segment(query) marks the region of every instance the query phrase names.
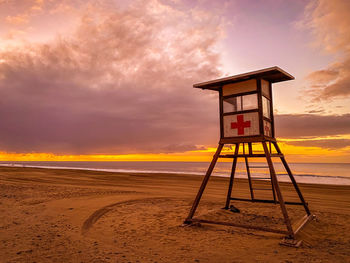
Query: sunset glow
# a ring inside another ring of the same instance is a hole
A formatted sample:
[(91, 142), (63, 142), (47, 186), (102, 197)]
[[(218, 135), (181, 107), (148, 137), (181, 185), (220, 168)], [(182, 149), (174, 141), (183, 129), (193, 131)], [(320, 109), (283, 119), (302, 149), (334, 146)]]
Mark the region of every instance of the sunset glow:
[(274, 84), (273, 93), (277, 138), (289, 162), (350, 162), (350, 152), (350, 7), (349, 1), (334, 0), (294, 1), (182, 1), (160, 0), (112, 1), (0, 0), (0, 139), (0, 161), (173, 161), (206, 162), (211, 160), (219, 139), (218, 97), (216, 93), (191, 88), (196, 83), (277, 65), (294, 75), (296, 80)]

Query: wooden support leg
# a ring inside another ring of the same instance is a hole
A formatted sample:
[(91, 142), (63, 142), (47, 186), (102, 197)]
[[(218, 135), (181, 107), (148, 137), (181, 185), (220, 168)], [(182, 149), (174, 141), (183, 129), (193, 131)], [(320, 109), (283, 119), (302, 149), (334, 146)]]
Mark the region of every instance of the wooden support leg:
[(276, 175), (273, 165), (270, 153), (267, 146), (266, 141), (262, 142), (267, 161), (269, 168), (272, 180), (276, 191), (279, 203), (281, 208), (285, 223), (286, 224), (289, 235), (292, 238), (294, 238), (294, 234), (289, 217), (287, 211), (280, 189), (278, 181)]
[(273, 182), (271, 174), (270, 175), (271, 184), (272, 190), (273, 198), (275, 205), (277, 202), (275, 190), (274, 182)]
[[(270, 178), (272, 191), (274, 203), (276, 204), (277, 202), (276, 197), (276, 193), (275, 189), (274, 180), (272, 179), (272, 175), (270, 171)], [(271, 150), (270, 148), (270, 152), (271, 154)]]
[[(234, 157), (232, 167), (230, 179), (229, 186), (227, 194), (226, 204), (225, 205), (225, 209), (229, 209), (230, 202), (232, 191), (233, 184), (234, 180), (234, 178), (236, 167), (238, 157)], [(236, 144), (235, 145), (235, 151), (234, 155), (237, 156), (239, 151), (239, 143), (238, 143)]]
[(214, 168), (221, 151), (224, 145), (225, 144), (219, 144), (216, 152), (213, 157), (212, 161), (209, 167), (203, 180), (199, 190), (193, 204), (191, 209), (184, 223), (187, 224), (191, 223), (191, 220), (197, 208), (201, 198), (209, 179), (212, 172)]
[(252, 185), (251, 176), (248, 162), (248, 158), (246, 157), (245, 156), (245, 161), (247, 173), (249, 186), (250, 190), (251, 198), (252, 202), (254, 199), (254, 195)]
[[(280, 157), (281, 160), (289, 176), (298, 195), (300, 200), (303, 204), (305, 210), (307, 214), (307, 215), (311, 215), (311, 213), (305, 200), (302, 194), (294, 177), (289, 167), (287, 162), (284, 157)], [(273, 143), (278, 154), (282, 154), (277, 142), (275, 142)]]
[(253, 155), (252, 143), (250, 141), (248, 144), (248, 149), (249, 155)]

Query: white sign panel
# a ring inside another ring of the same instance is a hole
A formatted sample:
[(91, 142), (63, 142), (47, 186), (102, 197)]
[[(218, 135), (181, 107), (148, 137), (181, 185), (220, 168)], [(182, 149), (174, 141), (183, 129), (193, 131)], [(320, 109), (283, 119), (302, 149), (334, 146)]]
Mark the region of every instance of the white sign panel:
[(224, 137), (233, 137), (248, 136), (259, 135), (259, 122), (258, 113), (256, 112), (251, 112), (253, 113), (248, 113), (231, 115), (227, 115), (223, 117), (223, 121)]
[(269, 136), (267, 137), (272, 137), (271, 124), (270, 122), (264, 120), (264, 135)]

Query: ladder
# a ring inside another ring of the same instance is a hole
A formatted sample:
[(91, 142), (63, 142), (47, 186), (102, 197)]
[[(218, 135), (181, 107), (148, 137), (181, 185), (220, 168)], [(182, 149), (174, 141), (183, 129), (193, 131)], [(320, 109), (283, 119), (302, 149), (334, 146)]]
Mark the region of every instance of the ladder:
[[(230, 195), (229, 200), (247, 201), (258, 202), (272, 202), (277, 203), (276, 197), (276, 193), (274, 188), (273, 181), (271, 177), (271, 172), (269, 177), (253, 177), (252, 175), (251, 168), (256, 169), (269, 169), (269, 166), (265, 165), (250, 165), (248, 158), (266, 158), (266, 155), (261, 152), (257, 153), (253, 151), (252, 143), (248, 143), (248, 154), (246, 154), (246, 147), (245, 143), (242, 143), (243, 152), (242, 155), (244, 159), (247, 176), (250, 193), (251, 199), (235, 198)], [(255, 196), (254, 191), (271, 191), (272, 193), (273, 200), (257, 199)], [(270, 181), (271, 187), (266, 188), (256, 187), (253, 186), (253, 180), (265, 180)], [(219, 155), (219, 158), (236, 158), (232, 155)], [(284, 155), (274, 154), (273, 157), (279, 157)], [(271, 141), (269, 144), (269, 151), (271, 155)], [(228, 209), (227, 204), (225, 209)], [(255, 157), (249, 157), (253, 155)], [(239, 147), (238, 150), (239, 153)], [(235, 146), (238, 147), (240, 146)]]
[[(261, 199), (256, 199), (254, 195), (254, 190), (263, 191), (272, 191), (273, 199), (274, 203), (276, 203), (276, 195), (272, 181), (271, 174), (270, 177), (252, 177), (250, 169), (252, 168), (255, 169), (267, 169), (270, 167), (266, 166), (257, 165), (253, 166), (249, 165), (248, 158), (250, 157), (244, 157), (248, 180), (250, 190), (251, 200), (254, 201), (259, 200)], [(271, 186), (271, 188), (259, 188), (253, 187), (253, 185), (252, 178), (255, 180), (270, 180)], [(243, 143), (243, 150), (244, 148), (245, 147)], [(232, 201), (232, 196), (231, 199)]]

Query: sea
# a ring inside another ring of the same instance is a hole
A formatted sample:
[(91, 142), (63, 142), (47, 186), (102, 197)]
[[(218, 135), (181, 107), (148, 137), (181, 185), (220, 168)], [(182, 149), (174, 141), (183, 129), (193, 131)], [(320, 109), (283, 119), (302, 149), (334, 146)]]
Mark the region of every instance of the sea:
[[(209, 166), (208, 162), (119, 162), (114, 162), (68, 161), (39, 161), (17, 162), (1, 161), (0, 166), (41, 168), (54, 169), (74, 169), (113, 172), (153, 173), (185, 174), (204, 175)], [(297, 182), (302, 183), (342, 185), (350, 185), (350, 163), (288, 163)], [(266, 178), (269, 174), (269, 170), (265, 163), (255, 163), (253, 162), (248, 165), (255, 168), (250, 169), (252, 178)], [(232, 163), (226, 162), (217, 162), (212, 176), (229, 177), (231, 171)], [(281, 163), (275, 163), (274, 165), (279, 181), (290, 182), (289, 177)], [(245, 163), (238, 162), (236, 172), (237, 178), (247, 178)]]

